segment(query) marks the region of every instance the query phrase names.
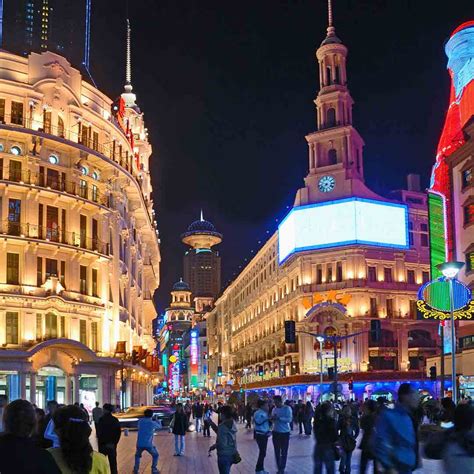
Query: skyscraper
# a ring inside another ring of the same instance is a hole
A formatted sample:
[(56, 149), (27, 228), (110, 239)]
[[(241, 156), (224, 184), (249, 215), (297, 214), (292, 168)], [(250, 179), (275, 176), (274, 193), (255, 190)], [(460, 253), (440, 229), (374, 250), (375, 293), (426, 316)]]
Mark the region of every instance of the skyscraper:
[(26, 55), (31, 52), (40, 52), (48, 50), (64, 56), (76, 67), (80, 66), (87, 60), (88, 52), (88, 35), (90, 8), (90, 0), (76, 0), (72, 1), (56, 0), (2, 0), (0, 4), (0, 15), (1, 23), (0, 36), (1, 48), (17, 54)]
[[(210, 305), (217, 296), (221, 287), (221, 260), (218, 252), (211, 248), (222, 242), (222, 234), (220, 234), (212, 223), (204, 219), (201, 211), (200, 219), (192, 223), (188, 228), (186, 232), (182, 234), (182, 242), (192, 247), (186, 253), (184, 257), (184, 278), (189, 284), (194, 298), (198, 298), (210, 299), (207, 303), (203, 300), (203, 305)], [(203, 308), (199, 308), (197, 303), (196, 306), (197, 311), (202, 311)]]

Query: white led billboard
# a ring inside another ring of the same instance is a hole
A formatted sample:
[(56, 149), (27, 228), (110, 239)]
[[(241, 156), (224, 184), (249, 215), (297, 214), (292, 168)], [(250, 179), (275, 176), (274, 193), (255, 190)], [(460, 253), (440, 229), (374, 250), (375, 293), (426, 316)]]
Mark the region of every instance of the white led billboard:
[(358, 198), (350, 198), (293, 208), (280, 225), (278, 231), (278, 240), (279, 262), (281, 263), (293, 253), (306, 250), (333, 247), (351, 244), (361, 244), (404, 249), (409, 247), (408, 238), (408, 208), (404, 205)]

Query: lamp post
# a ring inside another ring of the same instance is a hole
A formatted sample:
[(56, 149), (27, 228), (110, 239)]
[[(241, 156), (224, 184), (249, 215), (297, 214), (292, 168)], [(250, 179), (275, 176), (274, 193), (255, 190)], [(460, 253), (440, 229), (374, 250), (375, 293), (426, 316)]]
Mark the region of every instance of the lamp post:
[(456, 340), (455, 331), (454, 308), (454, 299), (453, 282), (464, 264), (463, 262), (452, 261), (454, 262), (447, 262), (437, 265), (438, 270), (440, 270), (444, 277), (448, 280), (449, 284), (450, 313), (451, 317), (451, 339), (452, 371), (452, 399), (455, 404), (457, 403), (456, 382)]
[(317, 336), (316, 339), (319, 343), (320, 347), (320, 355), (319, 353), (320, 361), (320, 389), (322, 392), (323, 378), (323, 360), (322, 353), (323, 347), (322, 345), (324, 341), (324, 337), (321, 336)]

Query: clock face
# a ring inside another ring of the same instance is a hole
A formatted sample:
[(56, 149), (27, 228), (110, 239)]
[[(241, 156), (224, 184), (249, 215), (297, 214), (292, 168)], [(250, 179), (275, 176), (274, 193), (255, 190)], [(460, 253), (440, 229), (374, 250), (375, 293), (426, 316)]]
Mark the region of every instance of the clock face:
[(320, 191), (321, 192), (325, 192), (325, 193), (333, 191), (335, 187), (336, 181), (334, 177), (332, 176), (326, 175), (322, 177), (321, 177), (318, 183), (318, 187)]

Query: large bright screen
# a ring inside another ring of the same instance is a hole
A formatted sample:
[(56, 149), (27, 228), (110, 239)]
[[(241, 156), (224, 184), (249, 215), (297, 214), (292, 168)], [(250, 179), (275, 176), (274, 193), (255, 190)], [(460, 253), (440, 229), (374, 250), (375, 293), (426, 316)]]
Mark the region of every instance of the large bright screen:
[(408, 206), (359, 198), (350, 198), (336, 201), (315, 204), (293, 208), (280, 225), (278, 231), (278, 239), (279, 261), (281, 263), (295, 252), (313, 249), (332, 247), (351, 244), (361, 244), (397, 248), (408, 248)]

